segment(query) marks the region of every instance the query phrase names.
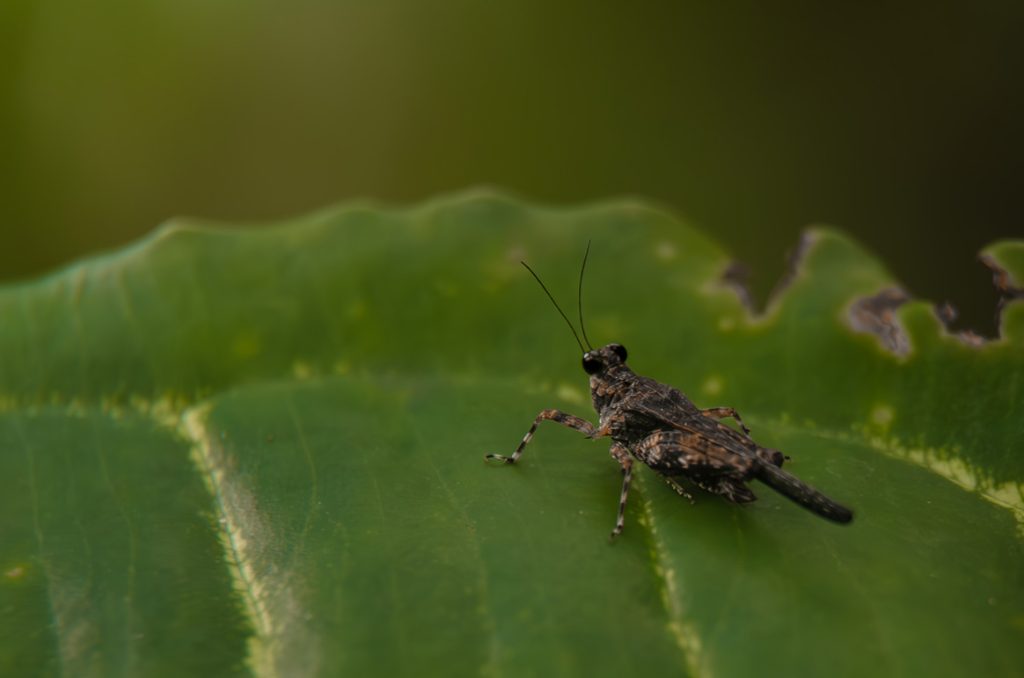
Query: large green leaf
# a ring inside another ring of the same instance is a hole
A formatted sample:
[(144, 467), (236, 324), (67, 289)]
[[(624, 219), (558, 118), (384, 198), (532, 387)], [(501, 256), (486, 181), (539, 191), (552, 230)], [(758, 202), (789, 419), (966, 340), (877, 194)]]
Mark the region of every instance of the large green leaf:
[[(46, 280), (0, 289), (0, 675), (679, 675), (1013, 674), (1024, 665), (1024, 456), (1024, 303), (1012, 300), (1024, 278), (1024, 243), (1004, 242), (985, 251), (1007, 294), (1000, 339), (986, 342), (947, 333), (928, 303), (902, 300), (885, 268), (842, 234), (821, 228), (807, 233), (792, 279), (763, 315), (751, 314), (724, 278), (730, 257), (709, 239), (657, 210), (626, 201), (574, 210), (539, 209), (493, 195), (469, 195), (403, 211), (351, 206), (259, 230), (230, 230), (193, 222), (173, 222), (135, 248), (80, 264)], [(680, 387), (702, 406), (735, 405), (761, 441), (791, 454), (793, 472), (857, 510), (852, 526), (831, 525), (759, 486), (760, 501), (742, 508), (703, 494), (691, 507), (650, 473), (641, 473), (631, 498), (624, 535), (609, 543), (621, 478), (606, 446), (554, 425), (541, 429), (518, 467), (487, 466), (483, 453), (510, 451), (540, 408), (557, 407), (594, 419), (575, 341), (517, 261), (527, 258), (569, 306), (582, 247), (589, 238), (594, 246), (585, 294), (589, 336), (628, 345), (634, 369)]]

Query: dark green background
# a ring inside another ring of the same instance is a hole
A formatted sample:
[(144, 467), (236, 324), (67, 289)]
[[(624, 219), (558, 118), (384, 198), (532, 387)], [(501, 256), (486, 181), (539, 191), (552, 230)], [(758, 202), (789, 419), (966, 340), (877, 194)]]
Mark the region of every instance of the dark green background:
[(654, 197), (695, 221), (752, 266), (760, 297), (770, 288), (801, 228), (812, 222), (836, 223), (870, 245), (917, 295), (960, 305), (965, 322), (991, 334), (994, 294), (973, 255), (989, 240), (1022, 233), (1019, 195), (1024, 176), (1022, 4), (983, 2), (945, 8), (932, 3), (647, 3), (436, 0), (414, 1), (103, 0), (4, 0), (0, 10), (0, 278), (32, 275), (89, 252), (132, 240), (172, 215), (193, 214), (239, 222), (291, 215), (353, 196), (405, 203), (479, 183), (499, 185), (541, 201), (571, 203), (625, 193)]

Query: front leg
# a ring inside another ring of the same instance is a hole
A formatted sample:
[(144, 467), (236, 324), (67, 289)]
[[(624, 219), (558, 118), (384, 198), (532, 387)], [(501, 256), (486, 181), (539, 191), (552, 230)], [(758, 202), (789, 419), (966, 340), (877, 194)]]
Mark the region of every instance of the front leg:
[(736, 421), (740, 428), (749, 439), (750, 431), (744, 423), (736, 410), (730, 407), (716, 407), (701, 410), (702, 414), (711, 418), (718, 420), (725, 418), (732, 418)]
[(530, 428), (511, 456), (507, 456), (493, 453), (486, 455), (486, 459), (499, 460), (507, 464), (511, 464), (517, 462), (521, 455), (524, 448), (531, 440), (539, 423), (545, 420), (551, 420), (578, 431), (591, 438), (599, 437), (598, 432), (591, 423), (581, 418), (553, 409), (545, 409), (538, 414)]

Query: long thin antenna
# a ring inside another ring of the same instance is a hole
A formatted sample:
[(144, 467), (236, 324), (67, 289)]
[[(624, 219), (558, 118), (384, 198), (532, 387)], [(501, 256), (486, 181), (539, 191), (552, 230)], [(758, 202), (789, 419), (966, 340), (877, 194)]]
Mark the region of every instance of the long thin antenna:
[(578, 291), (578, 306), (580, 326), (584, 339), (589, 349), (593, 351), (591, 343), (585, 332), (585, 326), (583, 321), (582, 304), (582, 287), (585, 268), (588, 257), (591, 244), (589, 239), (581, 267)]
[(567, 317), (539, 277), (524, 261), (519, 262), (530, 272), (542, 288), (555, 307), (569, 326), (572, 332), (574, 337), (579, 345), (582, 353), (585, 353), (586, 351), (575, 329)]

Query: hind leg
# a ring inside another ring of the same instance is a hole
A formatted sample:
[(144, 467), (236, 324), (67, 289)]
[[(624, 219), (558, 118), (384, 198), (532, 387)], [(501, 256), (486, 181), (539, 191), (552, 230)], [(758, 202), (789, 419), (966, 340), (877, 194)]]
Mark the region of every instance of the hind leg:
[(752, 475), (756, 465), (762, 463), (757, 458), (730, 450), (699, 434), (670, 430), (653, 432), (634, 447), (635, 456), (667, 479), (677, 492), (681, 489), (672, 477), (682, 476), (694, 482), (698, 487), (737, 503), (753, 501), (756, 497), (743, 482)]

